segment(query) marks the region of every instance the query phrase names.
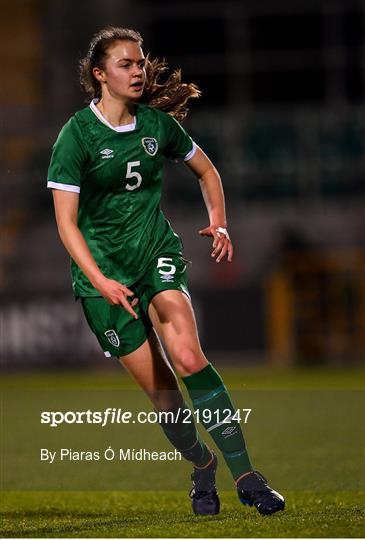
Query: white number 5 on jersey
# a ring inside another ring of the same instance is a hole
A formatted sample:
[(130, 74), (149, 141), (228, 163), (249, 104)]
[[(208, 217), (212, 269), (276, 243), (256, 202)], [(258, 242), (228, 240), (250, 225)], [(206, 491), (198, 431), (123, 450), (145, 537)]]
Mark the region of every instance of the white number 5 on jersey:
[(140, 186), (142, 182), (142, 177), (140, 173), (132, 170), (133, 167), (137, 167), (140, 166), (140, 161), (132, 161), (134, 162), (129, 162), (127, 163), (127, 167), (126, 178), (135, 178), (137, 179), (137, 183), (131, 185), (129, 183), (125, 186), (127, 190), (132, 191), (140, 187)]

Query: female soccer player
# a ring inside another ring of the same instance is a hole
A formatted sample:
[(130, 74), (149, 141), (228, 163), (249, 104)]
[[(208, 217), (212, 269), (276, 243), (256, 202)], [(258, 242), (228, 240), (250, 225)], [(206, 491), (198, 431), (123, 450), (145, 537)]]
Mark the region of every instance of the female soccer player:
[[(199, 180), (210, 222), (199, 234), (213, 238), (212, 256), (218, 262), (233, 259), (233, 247), (227, 231), (224, 198), (220, 177), (210, 160), (179, 124), (186, 114), (185, 105), (189, 98), (198, 97), (199, 91), (195, 85), (181, 83), (179, 71), (174, 72), (163, 85), (160, 76), (167, 68), (162, 62), (145, 59), (142, 48), (142, 37), (134, 30), (111, 27), (99, 31), (92, 39), (87, 56), (81, 62), (81, 83), (92, 98), (90, 105), (78, 112), (64, 125), (54, 146), (48, 176), (48, 187), (52, 189), (59, 235), (71, 257), (74, 295), (81, 300), (86, 319), (107, 356), (116, 356), (147, 394), (157, 410), (175, 412), (175, 422), (161, 422), (162, 427), (169, 440), (193, 465), (191, 498), (194, 513), (204, 515), (218, 514), (220, 505), (215, 485), (216, 457), (201, 439), (194, 423), (183, 423), (178, 411), (187, 408), (176, 379), (158, 339), (162, 339), (175, 370), (185, 384), (195, 410), (211, 410), (211, 421), (203, 424), (221, 451), (234, 479), (241, 503), (255, 505), (261, 514), (270, 514), (284, 509), (284, 498), (269, 487), (264, 477), (252, 469), (239, 422), (233, 419), (234, 409), (228, 392), (220, 376), (201, 350), (186, 280), (186, 265), (182, 255), (182, 242), (160, 210), (163, 160), (181, 158)], [(227, 424), (227, 408), (231, 413)]]

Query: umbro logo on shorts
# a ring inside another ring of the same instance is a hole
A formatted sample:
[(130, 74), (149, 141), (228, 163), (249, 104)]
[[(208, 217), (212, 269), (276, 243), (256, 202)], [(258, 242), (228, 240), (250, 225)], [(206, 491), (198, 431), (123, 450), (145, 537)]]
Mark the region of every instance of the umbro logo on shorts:
[(100, 151), (101, 156), (102, 154), (102, 159), (109, 159), (114, 157), (113, 153), (114, 151), (108, 148), (103, 149), (105, 150)]
[(156, 139), (151, 137), (146, 137), (141, 139), (143, 147), (147, 154), (151, 155), (152, 156), (156, 155), (158, 148), (158, 143)]
[(174, 282), (174, 274), (165, 274), (160, 276), (162, 282), (166, 282), (169, 283)]
[(119, 347), (120, 345), (120, 341), (118, 336), (115, 331), (116, 330), (110, 329), (104, 333), (110, 343), (115, 347)]

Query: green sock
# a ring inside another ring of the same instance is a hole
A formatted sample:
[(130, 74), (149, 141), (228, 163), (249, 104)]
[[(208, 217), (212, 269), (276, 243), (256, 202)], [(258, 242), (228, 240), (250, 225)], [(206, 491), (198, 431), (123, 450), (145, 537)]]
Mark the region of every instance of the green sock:
[(229, 419), (235, 412), (233, 405), (228, 392), (220, 376), (211, 364), (209, 364), (199, 372), (182, 378), (185, 385), (192, 400), (195, 410), (199, 412), (200, 423), (202, 423), (212, 437), (217, 446), (221, 451), (234, 479), (238, 478), (243, 474), (249, 471), (253, 470), (246, 448), (244, 439), (240, 425), (238, 421)]
[[(174, 420), (168, 419), (161, 419), (159, 422), (166, 436), (173, 446), (181, 453), (184, 458), (198, 466), (203, 466), (208, 463), (212, 456), (210, 451), (201, 438), (196, 428), (192, 415), (188, 418), (188, 415), (182, 411), (189, 409), (185, 402), (180, 406), (181, 412), (178, 416), (177, 411), (173, 411)], [(183, 422), (187, 417), (189, 421)]]

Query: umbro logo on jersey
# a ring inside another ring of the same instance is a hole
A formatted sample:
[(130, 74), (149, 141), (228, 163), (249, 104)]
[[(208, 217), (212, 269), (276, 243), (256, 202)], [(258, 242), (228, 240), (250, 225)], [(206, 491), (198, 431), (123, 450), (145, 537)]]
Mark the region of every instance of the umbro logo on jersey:
[(113, 153), (114, 151), (110, 149), (107, 148), (99, 152), (102, 156), (102, 159), (109, 159), (114, 157)]
[(151, 155), (152, 156), (156, 155), (158, 148), (158, 143), (156, 139), (151, 137), (144, 137), (146, 138), (142, 138), (142, 143), (143, 147), (147, 154)]
[(110, 343), (115, 347), (119, 347), (120, 343), (119, 337), (118, 336), (115, 331), (116, 330), (111, 329), (109, 330), (107, 330), (104, 334), (107, 338)]

